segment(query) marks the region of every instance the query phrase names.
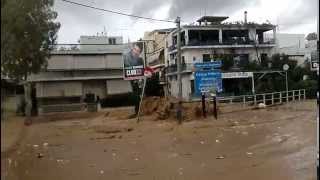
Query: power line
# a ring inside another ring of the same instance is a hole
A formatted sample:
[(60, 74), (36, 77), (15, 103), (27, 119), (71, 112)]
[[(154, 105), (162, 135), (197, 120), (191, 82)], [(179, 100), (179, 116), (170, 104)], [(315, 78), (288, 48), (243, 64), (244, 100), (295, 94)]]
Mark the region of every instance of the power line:
[(140, 16), (136, 15), (130, 14), (125, 13), (111, 10), (104, 9), (92, 6), (84, 4), (71, 1), (67, 0), (62, 0), (62, 1), (72, 4), (80, 6), (89, 8), (93, 9), (107, 12), (116, 14), (126, 16), (142, 19), (152, 20), (155, 21), (166, 22), (175, 23), (175, 21), (169, 20), (158, 19), (147, 17)]

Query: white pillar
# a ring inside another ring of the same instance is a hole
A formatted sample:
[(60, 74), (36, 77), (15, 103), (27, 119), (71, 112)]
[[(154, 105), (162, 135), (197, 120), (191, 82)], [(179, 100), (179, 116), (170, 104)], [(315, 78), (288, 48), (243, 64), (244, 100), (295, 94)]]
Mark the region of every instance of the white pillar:
[(219, 29), (219, 42), (221, 45), (223, 41), (222, 38), (222, 29)]
[(185, 45), (188, 45), (189, 40), (188, 29), (186, 29), (185, 32)]
[(273, 30), (273, 39), (275, 44), (277, 44), (276, 41), (277, 43), (276, 38), (277, 38), (276, 35), (277, 31), (276, 33), (276, 27), (274, 27)]
[(257, 42), (256, 39), (256, 29), (255, 28), (252, 28), (248, 29), (248, 31), (249, 34), (248, 35), (250, 40), (255, 41), (253, 42)]

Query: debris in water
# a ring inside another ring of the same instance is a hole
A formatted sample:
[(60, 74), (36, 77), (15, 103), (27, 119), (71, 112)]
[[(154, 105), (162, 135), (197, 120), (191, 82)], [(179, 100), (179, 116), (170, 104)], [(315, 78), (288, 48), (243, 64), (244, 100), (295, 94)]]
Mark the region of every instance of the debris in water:
[(218, 139), (214, 141), (217, 143), (221, 143), (220, 142)]
[(178, 153), (173, 153), (169, 155), (169, 158), (174, 158), (178, 156)]
[(258, 106), (258, 108), (266, 108), (266, 105), (263, 103), (259, 103)]
[(224, 159), (226, 157), (222, 155), (219, 156), (217, 156), (216, 159)]
[(248, 135), (248, 132), (244, 131), (243, 130), (242, 135)]
[(249, 156), (254, 155), (252, 154), (254, 153), (250, 152), (245, 153)]
[(42, 153), (38, 153), (37, 157), (40, 158), (42, 158), (44, 155)]
[(96, 164), (89, 164), (89, 167), (95, 167)]
[(204, 141), (200, 141), (200, 144), (204, 144)]
[(34, 148), (38, 148), (39, 146), (40, 145), (35, 145), (37, 144), (33, 145)]
[(45, 146), (45, 147), (49, 145), (46, 141), (44, 144), (43, 142), (43, 146)]
[(100, 170), (100, 174), (104, 174), (104, 171), (102, 170)]

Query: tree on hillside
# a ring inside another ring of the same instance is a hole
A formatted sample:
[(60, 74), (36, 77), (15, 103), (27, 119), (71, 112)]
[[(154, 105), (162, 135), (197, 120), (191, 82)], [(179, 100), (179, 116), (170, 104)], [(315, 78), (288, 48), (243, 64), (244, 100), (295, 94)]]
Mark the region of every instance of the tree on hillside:
[(308, 41), (313, 40), (317, 40), (317, 33), (315, 32), (311, 33), (309, 33), (306, 38)]
[(13, 79), (24, 80), (31, 73), (38, 73), (41, 69), (46, 67), (47, 61), (46, 61), (49, 56), (49, 52), (52, 50), (57, 38), (57, 32), (60, 26), (55, 20), (57, 16), (56, 12), (52, 10), (54, 0), (1, 0), (1, 71), (2, 75), (7, 75)]

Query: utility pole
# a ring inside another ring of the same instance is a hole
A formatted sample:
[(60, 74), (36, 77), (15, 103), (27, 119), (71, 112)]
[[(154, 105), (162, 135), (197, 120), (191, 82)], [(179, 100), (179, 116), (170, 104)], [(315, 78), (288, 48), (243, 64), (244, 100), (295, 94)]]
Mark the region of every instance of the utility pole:
[(181, 32), (180, 21), (180, 17), (177, 17), (176, 21), (177, 29), (177, 70), (178, 88), (178, 100), (177, 115), (178, 123), (181, 124), (182, 122), (182, 87), (181, 70), (181, 37), (180, 30)]
[(147, 56), (146, 53), (147, 55), (146, 48), (147, 46), (146, 45), (147, 41), (143, 41), (143, 45), (144, 57), (144, 63), (145, 67), (148, 66), (147, 61)]

